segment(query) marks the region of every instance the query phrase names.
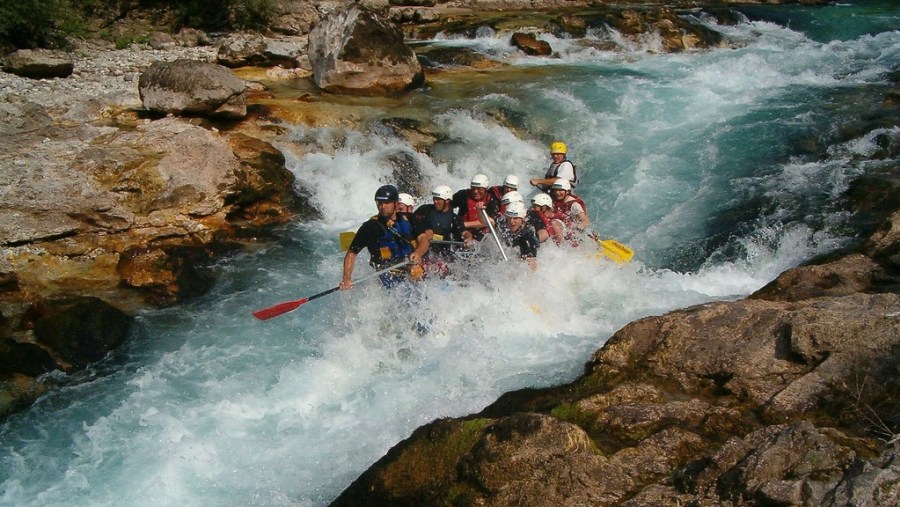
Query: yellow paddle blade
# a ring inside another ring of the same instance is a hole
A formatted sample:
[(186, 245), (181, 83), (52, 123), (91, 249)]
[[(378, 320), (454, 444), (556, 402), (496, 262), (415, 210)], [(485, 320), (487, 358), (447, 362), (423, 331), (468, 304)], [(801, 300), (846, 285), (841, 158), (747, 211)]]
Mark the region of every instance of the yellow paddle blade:
[(617, 263), (624, 263), (630, 261), (634, 254), (633, 250), (615, 240), (609, 239), (605, 240), (595, 239), (600, 247), (603, 254)]
[(355, 232), (349, 231), (345, 232), (341, 232), (339, 237), (340, 247), (341, 251), (347, 251), (355, 236)]

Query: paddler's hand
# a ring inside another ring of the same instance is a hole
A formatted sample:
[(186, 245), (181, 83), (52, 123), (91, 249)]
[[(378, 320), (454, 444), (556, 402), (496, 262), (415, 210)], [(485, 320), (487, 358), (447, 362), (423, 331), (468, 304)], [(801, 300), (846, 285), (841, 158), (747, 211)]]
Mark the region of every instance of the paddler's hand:
[(346, 280), (342, 279), (339, 285), (340, 290), (349, 290), (353, 288), (353, 284), (352, 280)]
[(413, 252), (413, 253), (409, 255), (408, 260), (409, 260), (411, 264), (416, 265), (420, 264), (421, 260), (421, 257), (419, 253)]

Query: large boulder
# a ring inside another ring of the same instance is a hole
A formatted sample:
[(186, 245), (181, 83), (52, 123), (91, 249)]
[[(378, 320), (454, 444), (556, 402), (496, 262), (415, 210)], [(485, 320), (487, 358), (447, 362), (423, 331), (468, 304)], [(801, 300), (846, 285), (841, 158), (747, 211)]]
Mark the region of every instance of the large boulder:
[(217, 57), (217, 63), (232, 68), (247, 66), (254, 66), (265, 67), (280, 66), (286, 68), (300, 67), (305, 48), (305, 41), (281, 39), (275, 39), (259, 36), (238, 36), (227, 41), (220, 46)]
[(376, 96), (399, 92), (420, 86), (424, 80), (424, 73), (414, 52), (405, 44), (402, 31), (373, 11), (355, 4), (349, 8), (336, 12), (326, 17), (310, 32), (308, 50), (316, 85), (324, 91), (335, 93)]
[(308, 34), (312, 27), (321, 19), (321, 15), (317, 7), (326, 9), (328, 2), (323, 1), (311, 2), (304, 0), (280, 0), (272, 5), (273, 13), (269, 26), (273, 31), (287, 35), (295, 35)]
[(74, 67), (74, 63), (72, 59), (66, 52), (42, 49), (20, 49), (7, 56), (3, 65), (3, 70), (24, 77), (35, 79), (64, 78), (72, 74)]
[(227, 68), (216, 64), (185, 59), (181, 59), (171, 62), (155, 62), (139, 76), (139, 93), (144, 108), (152, 112), (177, 115), (188, 114), (238, 119), (247, 115), (246, 105), (243, 93), (246, 88), (245, 82), (232, 74)]
[(815, 298), (799, 302), (746, 301), (708, 304), (634, 322), (616, 333), (587, 366), (586, 375), (572, 384), (555, 388), (508, 393), (479, 414), (460, 420), (440, 420), (418, 429), (362, 475), (335, 500), (333, 504), (534, 506), (555, 505), (895, 505), (900, 495), (900, 464), (897, 455), (898, 352), (900, 348), (900, 296), (895, 294), (857, 295)]

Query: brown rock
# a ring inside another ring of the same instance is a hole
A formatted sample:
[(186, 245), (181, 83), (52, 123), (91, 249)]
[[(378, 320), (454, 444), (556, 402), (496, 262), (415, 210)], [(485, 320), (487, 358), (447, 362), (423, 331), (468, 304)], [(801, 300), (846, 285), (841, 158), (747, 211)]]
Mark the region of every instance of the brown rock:
[(772, 301), (798, 301), (817, 297), (850, 295), (857, 292), (870, 292), (881, 267), (869, 257), (859, 254), (843, 257), (836, 261), (820, 265), (812, 265), (800, 267), (785, 272), (749, 297), (753, 299), (762, 299)]
[(552, 48), (548, 42), (539, 40), (532, 34), (528, 33), (516, 32), (511, 37), (510, 43), (511, 45), (520, 49), (527, 54), (531, 56), (548, 56), (552, 54)]
[(47, 385), (37, 381), (34, 377), (18, 374), (0, 374), (0, 417), (3, 417), (17, 410), (25, 408), (49, 390)]

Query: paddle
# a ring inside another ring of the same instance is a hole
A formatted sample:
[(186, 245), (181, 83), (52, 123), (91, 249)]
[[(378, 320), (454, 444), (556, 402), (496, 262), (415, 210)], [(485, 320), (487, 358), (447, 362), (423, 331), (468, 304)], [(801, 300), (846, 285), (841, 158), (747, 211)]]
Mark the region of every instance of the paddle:
[[(340, 285), (312, 296), (290, 301), (283, 302), (270, 307), (253, 312), (252, 315), (259, 320), (267, 320), (291, 311), (310, 301), (330, 294), (340, 289)], [(404, 266), (410, 263), (409, 259), (365, 276), (352, 283), (357, 284), (380, 275), (387, 272)]]
[(601, 253), (617, 263), (621, 263), (630, 262), (635, 252), (630, 248), (615, 240), (611, 239), (603, 240), (593, 231), (589, 231), (587, 234), (597, 243), (601, 250)]
[(502, 245), (494, 227), (487, 214), (486, 209), (482, 208), (481, 211), (484, 221), (489, 228), (491, 233), (494, 238), (503, 257), (504, 261), (508, 261), (507, 255)]

